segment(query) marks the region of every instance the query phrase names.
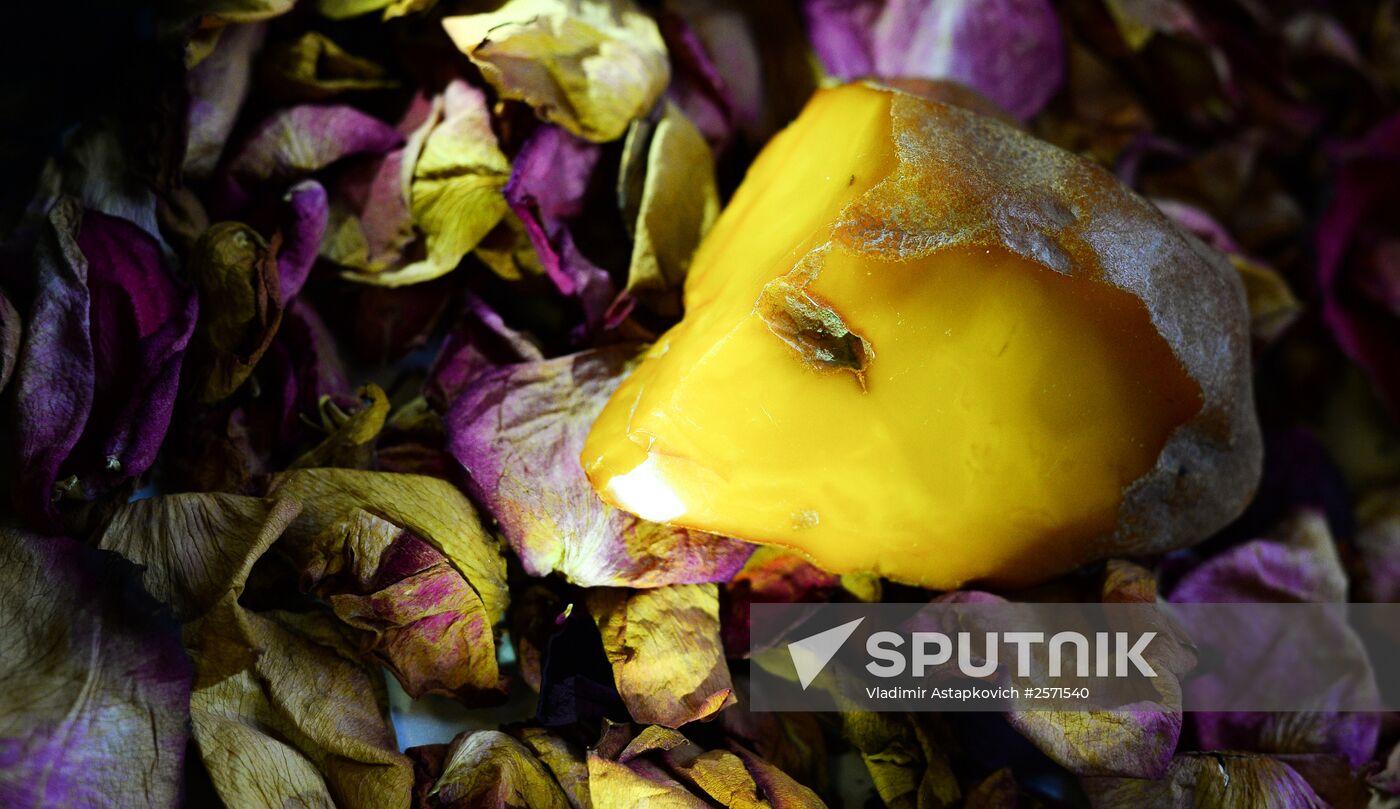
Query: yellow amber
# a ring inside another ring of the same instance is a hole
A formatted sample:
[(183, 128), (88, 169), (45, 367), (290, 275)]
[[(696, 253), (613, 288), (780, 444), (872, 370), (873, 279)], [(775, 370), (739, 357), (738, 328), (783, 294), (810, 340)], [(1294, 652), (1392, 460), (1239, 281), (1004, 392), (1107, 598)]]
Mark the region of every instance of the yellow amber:
[(764, 149), (694, 259), (685, 288), (685, 320), (663, 335), (608, 403), (589, 434), (581, 462), (604, 500), (646, 518), (792, 548), (834, 572), (871, 572), (923, 586), (949, 588), (976, 581), (1015, 585), (1042, 579), (1086, 561), (1092, 542), (1114, 530), (1126, 487), (1152, 468), (1171, 432), (1201, 410), (1201, 392), (1153, 324), (1142, 300), (1095, 277), (1058, 272), (996, 245), (950, 247), (908, 260), (886, 260), (848, 250), (831, 236), (841, 210), (891, 173), (898, 162), (890, 115), (891, 93), (861, 84), (819, 93), (799, 118)]

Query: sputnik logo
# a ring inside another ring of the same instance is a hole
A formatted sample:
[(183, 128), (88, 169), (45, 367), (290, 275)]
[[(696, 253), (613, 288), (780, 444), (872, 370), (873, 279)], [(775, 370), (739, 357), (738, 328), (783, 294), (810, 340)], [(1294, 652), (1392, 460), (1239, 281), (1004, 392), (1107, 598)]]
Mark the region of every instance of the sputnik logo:
[(865, 618), (860, 618), (788, 644), (788, 650), (793, 662), (801, 687), (805, 691), (813, 680), (818, 676)]

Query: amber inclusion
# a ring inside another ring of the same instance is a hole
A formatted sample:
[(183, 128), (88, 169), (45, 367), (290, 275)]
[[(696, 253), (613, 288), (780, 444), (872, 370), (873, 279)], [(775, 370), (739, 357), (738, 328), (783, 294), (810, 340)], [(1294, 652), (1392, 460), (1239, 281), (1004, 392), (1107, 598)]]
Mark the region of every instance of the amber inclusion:
[(645, 518), (793, 548), (833, 572), (872, 572), (915, 584), (945, 589), (973, 582), (1030, 583), (1083, 562), (1093, 540), (1113, 531), (1127, 486), (1150, 470), (1173, 430), (1201, 410), (1201, 389), (1186, 372), (1137, 296), (1086, 273), (1064, 273), (992, 243), (886, 256), (851, 249), (833, 234), (844, 209), (891, 175), (899, 161), (888, 90), (855, 84), (820, 93), (793, 124), (767, 145), (695, 257), (685, 290), (685, 319), (659, 339), (596, 420), (581, 457), (586, 472), (604, 500)]

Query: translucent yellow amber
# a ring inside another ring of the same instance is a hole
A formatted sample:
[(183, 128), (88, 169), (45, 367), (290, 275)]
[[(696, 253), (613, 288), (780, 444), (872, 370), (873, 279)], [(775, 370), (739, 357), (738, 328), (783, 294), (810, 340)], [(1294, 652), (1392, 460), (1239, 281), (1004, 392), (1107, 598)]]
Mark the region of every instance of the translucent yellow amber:
[[(880, 260), (830, 244), (833, 224), (844, 207), (890, 173), (897, 163), (888, 92), (858, 85), (821, 92), (797, 120), (766, 147), (696, 255), (685, 287), (685, 320), (662, 336), (608, 403), (588, 437), (581, 462), (603, 499), (645, 518), (793, 548), (833, 572), (871, 572), (923, 586), (950, 588), (974, 581), (1016, 585), (1042, 579), (1083, 562), (1092, 541), (1114, 530), (1125, 488), (1151, 468), (1171, 432), (1201, 409), (1201, 392), (1155, 328), (1141, 300), (1096, 278), (1060, 273), (999, 247), (953, 247), (911, 260)], [(816, 249), (821, 271), (809, 276), (799, 269)]]

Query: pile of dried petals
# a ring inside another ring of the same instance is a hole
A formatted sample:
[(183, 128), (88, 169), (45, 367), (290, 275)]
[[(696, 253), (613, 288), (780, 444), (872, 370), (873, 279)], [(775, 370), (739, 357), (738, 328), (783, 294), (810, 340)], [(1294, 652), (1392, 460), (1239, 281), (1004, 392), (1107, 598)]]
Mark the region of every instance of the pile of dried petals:
[[(913, 601), (953, 597), (859, 573), (832, 574), (791, 553), (627, 514), (599, 499), (579, 461), (591, 425), (646, 347), (682, 316), (681, 290), (694, 253), (758, 152), (822, 86), (865, 77), (979, 112), (1101, 165), (1230, 262), (1247, 291), (1255, 400), (1265, 448), (1262, 484), (1238, 520), (1192, 548), (1089, 563), (1040, 587), (1038, 598), (1120, 601), (1400, 601), (1400, 3), (1078, 0), (175, 0), (153, 4), (24, 4), (6, 69), (5, 184), (0, 222), (0, 385), (8, 508), (0, 527), (0, 806), (630, 807), (1087, 806), (1365, 807), (1400, 801), (1400, 726), (1392, 717), (1346, 714), (765, 714), (745, 705), (748, 604), (769, 601)], [(456, 702), (438, 739), (407, 731), (409, 717)], [(45, 24), (74, 31), (68, 45), (51, 46)]]

